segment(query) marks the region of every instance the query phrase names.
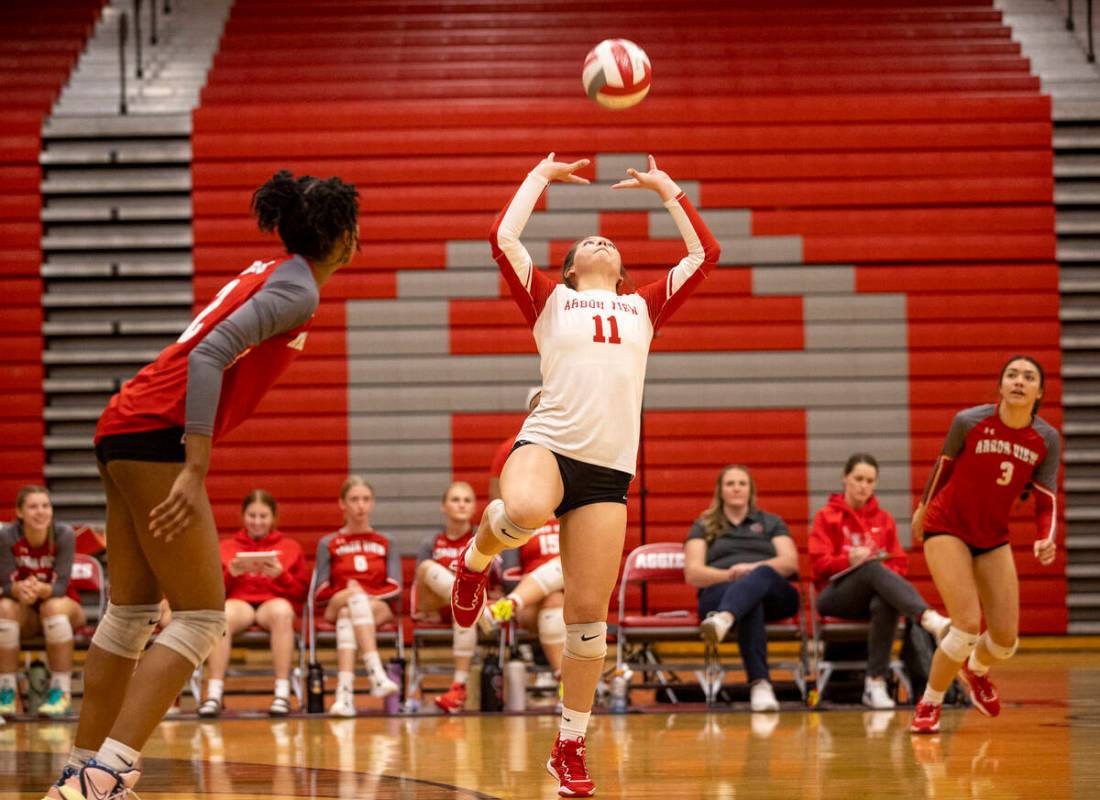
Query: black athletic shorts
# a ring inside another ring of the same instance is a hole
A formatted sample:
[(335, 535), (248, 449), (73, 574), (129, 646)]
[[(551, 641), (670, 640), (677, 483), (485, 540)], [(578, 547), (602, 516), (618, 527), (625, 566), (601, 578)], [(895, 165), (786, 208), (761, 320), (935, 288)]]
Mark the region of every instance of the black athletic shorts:
[(131, 433), (115, 434), (102, 438), (95, 446), (96, 460), (105, 465), (114, 460), (125, 460), (167, 463), (181, 463), (185, 461), (185, 448), (183, 442), (184, 428), (181, 426), (164, 429)]
[[(604, 502), (627, 503), (627, 492), (633, 476), (618, 470), (586, 463), (551, 451), (556, 459), (564, 489), (562, 501), (554, 512), (554, 516), (559, 518), (569, 511), (585, 505)], [(532, 443), (525, 440), (517, 440), (511, 451)]]
[(978, 547), (970, 544), (963, 538), (952, 533), (939, 531), (927, 532), (923, 535), (925, 540), (938, 536), (951, 536), (960, 540), (966, 545), (973, 557), (979, 556), (1008, 545), (1008, 540), (999, 544), (987, 547)]

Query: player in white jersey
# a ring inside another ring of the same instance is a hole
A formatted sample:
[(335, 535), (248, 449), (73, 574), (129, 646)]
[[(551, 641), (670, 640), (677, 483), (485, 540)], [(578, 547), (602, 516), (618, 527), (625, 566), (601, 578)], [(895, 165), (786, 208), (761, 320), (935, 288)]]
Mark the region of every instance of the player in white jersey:
[(581, 185), (589, 182), (575, 173), (590, 161), (556, 162), (552, 153), (532, 170), (491, 229), (491, 247), (513, 296), (531, 327), (540, 353), (543, 391), (539, 403), (525, 422), (500, 478), (501, 498), (488, 505), (475, 538), (459, 558), (451, 602), (455, 622), (468, 628), (476, 622), (484, 603), (488, 564), (501, 550), (522, 546), (551, 515), (560, 519), (567, 633), (562, 673), (564, 693), (560, 733), (547, 766), (565, 797), (588, 797), (595, 791), (584, 758), (584, 739), (594, 693), (606, 656), (606, 621), (608, 604), (618, 573), (626, 531), (626, 494), (636, 466), (642, 396), (648, 352), (655, 331), (716, 265), (719, 245), (676, 183), (649, 158), (648, 171), (631, 170), (615, 189), (646, 189), (656, 192), (673, 218), (687, 248), (687, 255), (662, 278), (631, 293), (619, 294), (624, 278), (622, 260), (616, 246), (604, 236), (589, 236), (577, 242), (564, 260), (561, 285), (537, 270), (519, 237), (542, 193), (553, 179)]

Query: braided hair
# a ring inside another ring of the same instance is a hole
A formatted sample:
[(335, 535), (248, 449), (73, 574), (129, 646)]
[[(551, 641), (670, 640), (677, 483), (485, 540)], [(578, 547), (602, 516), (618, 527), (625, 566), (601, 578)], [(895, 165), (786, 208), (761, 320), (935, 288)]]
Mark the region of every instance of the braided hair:
[(266, 232), (276, 231), (288, 252), (300, 255), (311, 261), (327, 260), (348, 231), (355, 237), (358, 213), (358, 194), (354, 186), (334, 177), (323, 180), (310, 176), (295, 176), (287, 170), (281, 170), (254, 192), (251, 201), (251, 208), (257, 219), (259, 230)]

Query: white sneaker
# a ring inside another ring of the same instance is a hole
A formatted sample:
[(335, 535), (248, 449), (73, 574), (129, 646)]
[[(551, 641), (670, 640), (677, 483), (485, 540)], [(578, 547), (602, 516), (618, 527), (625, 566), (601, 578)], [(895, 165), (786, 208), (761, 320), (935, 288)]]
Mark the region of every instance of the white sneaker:
[(889, 710), (895, 708), (895, 702), (890, 696), (887, 691), (885, 679), (867, 677), (865, 680), (865, 686), (862, 701), (863, 705), (876, 710)]
[(768, 738), (773, 734), (779, 723), (780, 719), (777, 713), (752, 713), (750, 723), (751, 730), (754, 736), (764, 739)]
[(950, 628), (951, 623), (951, 619), (940, 614), (932, 608), (928, 608), (922, 615), (920, 619), (920, 625), (933, 636), (938, 645), (945, 636)]
[(380, 676), (372, 676), (371, 679), (372, 686), (370, 692), (371, 697), (384, 698), (399, 692), (399, 687), (386, 673)]
[(704, 641), (710, 646), (715, 646), (724, 640), (733, 624), (733, 616), (728, 612), (710, 612), (700, 625), (700, 633)]
[(775, 711), (779, 711), (779, 705), (774, 693), (772, 685), (766, 679), (752, 684), (750, 692), (750, 702), (751, 710), (755, 712)]
[(342, 717), (355, 717), (357, 712), (354, 703), (354, 696), (353, 691), (337, 688), (333, 704), (329, 707), (328, 712), (329, 716)]

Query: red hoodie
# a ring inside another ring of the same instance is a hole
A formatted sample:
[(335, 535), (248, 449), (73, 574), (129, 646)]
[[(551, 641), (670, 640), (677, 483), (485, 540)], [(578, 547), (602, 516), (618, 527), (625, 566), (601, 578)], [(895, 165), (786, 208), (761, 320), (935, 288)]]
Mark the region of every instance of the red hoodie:
[[(255, 605), (276, 598), (284, 598), (293, 604), (296, 613), (300, 613), (310, 583), (310, 573), (300, 544), (276, 530), (260, 540), (253, 539), (243, 528), (234, 537), (222, 540), (220, 548), (227, 599), (238, 599)], [(278, 551), (278, 558), (284, 569), (275, 579), (256, 573), (243, 573), (237, 576), (230, 575), (228, 565), (238, 553), (247, 551), (257, 552)]]
[(884, 550), (892, 555), (882, 563), (898, 575), (906, 575), (908, 564), (907, 556), (898, 539), (894, 518), (880, 506), (873, 495), (858, 511), (845, 502), (843, 494), (833, 494), (828, 503), (815, 514), (808, 547), (813, 579), (819, 589), (826, 585), (829, 577), (850, 567), (849, 550), (856, 546), (870, 547), (873, 551)]

